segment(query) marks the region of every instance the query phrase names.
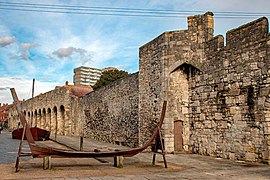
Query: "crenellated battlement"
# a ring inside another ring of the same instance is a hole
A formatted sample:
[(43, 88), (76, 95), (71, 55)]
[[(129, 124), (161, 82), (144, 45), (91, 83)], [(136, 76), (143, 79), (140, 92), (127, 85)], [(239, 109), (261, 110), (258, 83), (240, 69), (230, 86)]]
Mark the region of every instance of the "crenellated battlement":
[(224, 47), (224, 37), (221, 35), (217, 35), (219, 36), (216, 36), (212, 39), (207, 42), (207, 47), (208, 49), (207, 48), (208, 53), (215, 52), (219, 50)]
[(268, 34), (269, 28), (268, 24), (268, 20), (265, 16), (261, 18), (247, 24), (241, 26), (235, 29), (231, 30), (226, 33), (226, 47), (229, 48), (241, 48), (249, 46), (253, 44), (266, 38)]
[[(188, 30), (175, 31), (164, 33), (140, 49), (139, 97), (139, 121), (141, 126), (139, 134), (141, 145), (145, 137), (155, 122), (153, 118), (160, 107), (158, 103), (165, 99), (169, 102), (164, 127), (164, 143), (167, 152), (182, 150), (195, 153), (238, 160), (265, 162), (270, 163), (269, 125), (270, 101), (269, 95), (270, 87), (269, 69), (270, 65), (270, 36), (268, 30), (268, 20), (264, 17), (226, 32), (226, 47), (223, 35), (213, 36), (214, 28), (214, 22), (213, 12), (188, 17)], [(178, 139), (183, 139), (180, 144)], [(178, 132), (182, 132), (179, 136)]]

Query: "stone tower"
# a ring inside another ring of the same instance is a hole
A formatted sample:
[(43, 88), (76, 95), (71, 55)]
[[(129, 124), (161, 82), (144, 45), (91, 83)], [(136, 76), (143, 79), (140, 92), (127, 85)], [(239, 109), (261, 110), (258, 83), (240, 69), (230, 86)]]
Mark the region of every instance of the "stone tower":
[(164, 134), (166, 150), (170, 152), (174, 150), (174, 126), (177, 121), (181, 121), (183, 128), (183, 147), (187, 152), (189, 141), (189, 108), (188, 110), (190, 93), (189, 90), (189, 77), (195, 73), (199, 73), (201, 64), (205, 61), (206, 57), (205, 56), (206, 42), (213, 38), (213, 14), (208, 12), (203, 15), (199, 15), (188, 17), (188, 30), (184, 30), (168, 32), (162, 34), (150, 42), (140, 48), (139, 91), (140, 104), (139, 102), (140, 140), (142, 145), (145, 141), (145, 137), (149, 137), (149, 132), (144, 132), (154, 127), (152, 123), (158, 122), (158, 119), (162, 100), (168, 100), (168, 108), (164, 126)]

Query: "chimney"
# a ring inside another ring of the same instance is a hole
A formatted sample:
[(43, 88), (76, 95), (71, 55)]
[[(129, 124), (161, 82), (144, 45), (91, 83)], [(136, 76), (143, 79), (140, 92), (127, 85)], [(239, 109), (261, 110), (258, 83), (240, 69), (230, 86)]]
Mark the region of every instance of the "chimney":
[(66, 80), (65, 85), (68, 86), (68, 81), (67, 82)]

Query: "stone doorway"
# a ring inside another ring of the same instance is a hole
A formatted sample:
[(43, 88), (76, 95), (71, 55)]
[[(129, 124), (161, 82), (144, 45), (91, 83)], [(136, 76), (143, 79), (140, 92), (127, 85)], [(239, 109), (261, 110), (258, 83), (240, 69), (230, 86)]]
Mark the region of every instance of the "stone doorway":
[(189, 64), (185, 63), (173, 69), (169, 74), (168, 79), (168, 88), (167, 97), (168, 101), (167, 116), (166, 127), (164, 128), (165, 132), (169, 132), (164, 136), (168, 139), (165, 138), (166, 147), (168, 152), (179, 151), (189, 151), (190, 137), (191, 132), (190, 131), (189, 111), (190, 111), (189, 107), (190, 99), (190, 87), (192, 83), (194, 77), (200, 70)]
[(183, 151), (183, 121), (179, 120), (175, 120), (177, 121), (174, 121), (174, 151)]

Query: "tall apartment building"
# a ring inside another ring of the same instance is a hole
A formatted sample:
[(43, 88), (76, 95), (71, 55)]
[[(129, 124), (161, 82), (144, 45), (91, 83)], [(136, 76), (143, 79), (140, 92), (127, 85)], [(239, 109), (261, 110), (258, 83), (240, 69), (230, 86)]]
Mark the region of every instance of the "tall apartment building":
[(75, 86), (93, 86), (97, 81), (100, 78), (102, 71), (101, 69), (94, 68), (82, 66), (79, 67), (74, 69), (74, 73), (73, 80)]

